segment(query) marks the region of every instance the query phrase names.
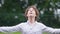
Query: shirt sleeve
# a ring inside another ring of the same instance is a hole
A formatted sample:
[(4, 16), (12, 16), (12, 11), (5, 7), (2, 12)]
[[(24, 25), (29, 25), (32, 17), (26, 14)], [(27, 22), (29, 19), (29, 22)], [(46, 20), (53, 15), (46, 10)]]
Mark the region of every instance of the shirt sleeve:
[(45, 32), (48, 32), (54, 34), (59, 34), (60, 33), (60, 29), (48, 27), (43, 24), (42, 23), (43, 29), (41, 29)]
[(19, 23), (19, 25), (8, 27), (0, 27), (0, 32), (12, 32), (21, 31), (21, 25)]

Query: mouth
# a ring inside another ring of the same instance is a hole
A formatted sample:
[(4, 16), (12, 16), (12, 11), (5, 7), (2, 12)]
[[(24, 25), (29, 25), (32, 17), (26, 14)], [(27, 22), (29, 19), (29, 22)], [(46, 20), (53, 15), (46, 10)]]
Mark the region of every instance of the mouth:
[(32, 14), (31, 12), (30, 14)]
[(34, 13), (29, 13), (32, 14)]

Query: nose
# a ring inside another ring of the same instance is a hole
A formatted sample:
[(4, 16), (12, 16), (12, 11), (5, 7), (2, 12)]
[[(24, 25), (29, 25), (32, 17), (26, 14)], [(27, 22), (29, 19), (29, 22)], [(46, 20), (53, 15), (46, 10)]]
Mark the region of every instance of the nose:
[(31, 10), (31, 12), (32, 12), (32, 11)]

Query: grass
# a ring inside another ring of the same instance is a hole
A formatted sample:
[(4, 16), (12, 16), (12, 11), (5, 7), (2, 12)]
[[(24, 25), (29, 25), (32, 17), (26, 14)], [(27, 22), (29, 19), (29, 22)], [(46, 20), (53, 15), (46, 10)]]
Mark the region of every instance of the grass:
[[(21, 32), (17, 32), (11, 33), (1, 33), (0, 31), (0, 34), (21, 34)], [(44, 32), (43, 34), (49, 34), (45, 32)]]

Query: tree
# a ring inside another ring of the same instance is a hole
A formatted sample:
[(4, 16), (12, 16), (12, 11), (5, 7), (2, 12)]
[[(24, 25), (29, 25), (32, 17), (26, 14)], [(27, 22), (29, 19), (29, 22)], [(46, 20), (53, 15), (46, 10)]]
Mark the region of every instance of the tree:
[[(40, 17), (39, 21), (40, 21), (48, 26), (53, 27), (60, 27), (60, 22), (59, 24), (60, 21), (57, 19), (59, 19), (57, 14), (57, 18), (56, 19), (54, 15), (56, 14), (54, 14), (55, 10), (57, 10), (57, 8), (60, 8), (59, 5), (58, 7), (59, 3), (57, 2), (60, 2), (60, 0), (5, 0), (3, 5), (2, 6), (1, 8), (0, 6), (0, 25), (3, 26), (1, 25), (6, 26), (8, 25), (9, 26), (15, 25), (24, 21), (26, 21), (26, 17), (25, 19), (24, 14), (26, 8), (31, 5), (35, 5), (38, 9), (40, 12)], [(58, 11), (56, 11), (56, 12), (57, 12)], [(58, 4), (58, 5), (57, 5), (57, 4)]]

